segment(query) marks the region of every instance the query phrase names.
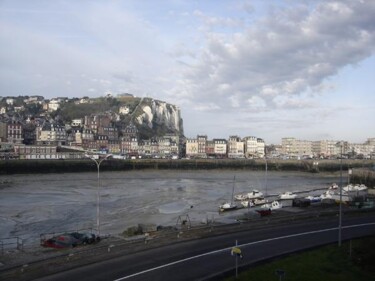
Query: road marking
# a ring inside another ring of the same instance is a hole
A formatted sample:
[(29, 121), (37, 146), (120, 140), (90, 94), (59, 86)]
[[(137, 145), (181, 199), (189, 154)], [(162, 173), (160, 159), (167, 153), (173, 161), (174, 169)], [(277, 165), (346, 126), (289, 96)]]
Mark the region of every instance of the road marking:
[[(230, 251), (233, 247), (228, 247), (222, 249), (204, 253), (199, 255), (194, 256), (166, 264), (152, 268), (139, 272), (126, 276), (113, 280), (115, 281), (119, 281), (131, 278), (140, 275), (153, 271), (164, 268), (191, 260), (196, 259), (201, 257), (218, 253), (226, 251)], [(257, 241), (238, 245), (236, 247), (253, 245), (267, 242), (279, 240), (289, 238), (306, 235), (319, 233), (332, 231), (334, 230), (338, 230), (338, 226), (337, 227), (331, 228), (307, 232), (283, 236)], [(343, 229), (360, 227), (364, 226), (375, 225), (375, 223), (364, 223), (366, 224), (361, 224), (346, 226), (342, 226)]]

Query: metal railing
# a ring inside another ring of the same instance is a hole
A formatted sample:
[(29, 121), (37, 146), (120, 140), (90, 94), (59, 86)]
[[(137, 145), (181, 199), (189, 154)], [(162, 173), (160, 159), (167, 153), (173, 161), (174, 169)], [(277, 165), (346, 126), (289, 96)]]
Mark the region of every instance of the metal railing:
[(12, 251), (16, 250), (23, 251), (24, 247), (23, 239), (22, 239), (19, 237), (8, 237), (4, 238), (0, 238), (0, 248), (1, 255), (5, 255), (5, 251)]

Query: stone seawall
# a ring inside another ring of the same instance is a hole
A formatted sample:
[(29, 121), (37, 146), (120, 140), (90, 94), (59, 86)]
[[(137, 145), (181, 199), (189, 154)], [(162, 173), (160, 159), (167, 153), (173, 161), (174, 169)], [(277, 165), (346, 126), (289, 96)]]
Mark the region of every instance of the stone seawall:
[[(375, 170), (373, 169), (367, 169), (361, 168), (359, 169), (353, 169), (353, 172), (350, 178), (350, 182), (354, 184), (364, 184), (368, 187), (374, 189), (375, 187)], [(371, 193), (375, 195), (375, 193), (373, 192)]]
[[(188, 170), (232, 169), (237, 170), (265, 170), (266, 164), (265, 159), (259, 159), (255, 160), (251, 159), (181, 159), (177, 160), (165, 159), (145, 159), (125, 160), (109, 159), (102, 162), (100, 166), (100, 171), (120, 171), (133, 170), (152, 169), (161, 170), (165, 169)], [(96, 164), (91, 159), (81, 159), (77, 160), (0, 160), (0, 174), (16, 174), (39, 173), (57, 173), (80, 172), (88, 172), (97, 170)], [(291, 160), (267, 159), (267, 167), (269, 171), (292, 171), (311, 172), (315, 173), (322, 172), (336, 172), (340, 170), (340, 160)], [(343, 160), (342, 164), (343, 172), (347, 174), (348, 168), (359, 169), (366, 171), (372, 170), (375, 165), (375, 160)], [(366, 173), (359, 174), (352, 175), (353, 180), (363, 176), (368, 177)], [(372, 179), (375, 177), (371, 174)]]

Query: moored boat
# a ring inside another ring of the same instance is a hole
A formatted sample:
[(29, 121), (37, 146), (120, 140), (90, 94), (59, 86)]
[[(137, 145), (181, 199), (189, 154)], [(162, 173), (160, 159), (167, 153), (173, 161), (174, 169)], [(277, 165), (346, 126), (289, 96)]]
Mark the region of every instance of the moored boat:
[(314, 203), (321, 202), (322, 198), (319, 196), (310, 196), (312, 195), (306, 197), (304, 198), (308, 200), (312, 203)]
[(227, 202), (219, 206), (219, 210), (222, 212), (232, 210), (237, 209), (237, 205), (233, 203)]
[(261, 206), (262, 209), (267, 209), (274, 210), (282, 208), (282, 204), (275, 200), (276, 201), (274, 201), (271, 203), (267, 203)]
[(237, 200), (243, 201), (241, 200), (244, 200), (260, 198), (263, 196), (263, 193), (258, 190), (254, 189), (254, 190), (248, 193), (244, 194), (238, 194), (233, 197)]
[(357, 184), (353, 186), (354, 185), (350, 184), (348, 185), (344, 187), (343, 186), (343, 190), (347, 192), (360, 191), (364, 191), (368, 189), (366, 185), (362, 184)]
[(246, 208), (254, 207), (255, 206), (252, 200), (243, 200), (245, 201), (241, 201), (242, 206)]
[(287, 191), (283, 193), (279, 195), (279, 199), (282, 200), (290, 199), (294, 199), (298, 196), (297, 195), (291, 192), (290, 192)]
[(231, 202), (227, 202), (219, 206), (219, 211), (221, 212), (237, 209), (237, 205), (233, 202), (234, 195), (235, 181), (235, 176), (233, 180), (232, 194), (231, 198)]
[(248, 199), (254, 199), (263, 197), (263, 193), (258, 190), (254, 189), (254, 190), (247, 194)]

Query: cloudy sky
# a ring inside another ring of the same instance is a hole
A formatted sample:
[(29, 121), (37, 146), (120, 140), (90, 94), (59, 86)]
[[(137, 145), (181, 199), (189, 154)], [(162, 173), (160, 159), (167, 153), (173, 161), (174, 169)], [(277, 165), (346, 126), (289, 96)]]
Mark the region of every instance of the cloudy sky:
[(268, 143), (280, 144), (283, 137), (293, 137), (304, 140), (339, 139), (362, 143), (375, 135), (375, 1), (371, 0), (274, 0), (223, 0), (191, 1), (185, 0), (126, 0), (120, 1), (90, 0), (0, 0), (0, 96), (39, 95), (49, 98), (61, 96), (70, 97), (98, 97), (108, 93), (129, 93), (142, 97), (148, 96), (180, 106), (187, 138), (205, 133), (210, 138), (227, 138), (231, 135), (261, 137)]

